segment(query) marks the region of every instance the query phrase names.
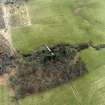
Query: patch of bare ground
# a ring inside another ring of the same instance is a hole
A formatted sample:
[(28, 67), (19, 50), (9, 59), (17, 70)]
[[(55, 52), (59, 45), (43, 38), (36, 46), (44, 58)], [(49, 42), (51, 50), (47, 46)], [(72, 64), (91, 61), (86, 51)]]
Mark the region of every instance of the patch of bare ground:
[(81, 8), (80, 9), (79, 7), (75, 9), (74, 12), (74, 13), (76, 16), (80, 16)]
[(9, 25), (13, 28), (19, 28), (29, 26), (31, 25), (31, 20), (28, 8), (29, 7), (25, 4), (27, 3), (24, 3), (20, 4), (16, 4), (8, 5), (7, 8), (9, 14), (8, 15), (10, 20), (9, 21)]
[(8, 74), (3, 74), (5, 75), (0, 75), (0, 85), (6, 86), (8, 83), (7, 83), (9, 75), (8, 77)]

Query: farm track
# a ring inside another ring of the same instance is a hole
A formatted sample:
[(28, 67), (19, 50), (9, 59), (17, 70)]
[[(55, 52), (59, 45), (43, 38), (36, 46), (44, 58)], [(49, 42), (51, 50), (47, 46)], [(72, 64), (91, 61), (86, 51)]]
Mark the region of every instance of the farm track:
[(31, 26), (32, 25), (30, 16), (29, 11), (27, 6), (25, 6), (27, 14), (28, 22), (28, 26)]
[(13, 54), (15, 50), (15, 48), (13, 47), (11, 35), (11, 28), (9, 24), (9, 19), (10, 21), (9, 17), (9, 13), (8, 10), (4, 4), (0, 5), (2, 6), (3, 14), (3, 16), (5, 24), (5, 28), (0, 31), (0, 34), (3, 35), (3, 36), (7, 41), (9, 44), (10, 50), (11, 48), (11, 53)]

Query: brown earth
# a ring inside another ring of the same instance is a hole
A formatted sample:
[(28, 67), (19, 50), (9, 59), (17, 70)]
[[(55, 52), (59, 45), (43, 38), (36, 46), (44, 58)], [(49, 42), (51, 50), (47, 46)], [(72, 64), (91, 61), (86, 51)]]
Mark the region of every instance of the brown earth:
[(5, 75), (0, 75), (0, 85), (7, 85), (8, 78), (8, 74), (3, 74)]

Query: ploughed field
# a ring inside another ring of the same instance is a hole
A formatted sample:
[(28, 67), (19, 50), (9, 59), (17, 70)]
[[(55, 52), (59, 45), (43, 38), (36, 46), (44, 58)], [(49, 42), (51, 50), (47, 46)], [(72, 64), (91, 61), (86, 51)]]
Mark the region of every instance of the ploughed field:
[[(95, 45), (96, 44), (105, 43), (105, 34), (104, 36), (105, 28), (105, 10), (105, 0), (52, 0), (30, 0), (27, 5), (32, 25), (24, 27), (12, 28), (12, 33), (13, 43), (16, 49), (20, 50), (21, 52), (26, 53), (30, 52), (34, 49), (36, 49), (44, 45), (44, 44), (51, 45), (61, 42), (75, 43), (93, 41)], [(86, 64), (88, 71), (88, 73), (74, 81), (59, 87), (46, 92), (35, 95), (29, 96), (21, 100), (20, 101), (20, 105), (105, 105), (105, 53), (105, 49), (98, 51), (95, 50), (91, 48), (81, 52), (81, 56), (83, 60)], [(1, 94), (0, 94), (1, 97), (5, 95)], [(7, 90), (3, 90), (6, 91), (7, 93)]]

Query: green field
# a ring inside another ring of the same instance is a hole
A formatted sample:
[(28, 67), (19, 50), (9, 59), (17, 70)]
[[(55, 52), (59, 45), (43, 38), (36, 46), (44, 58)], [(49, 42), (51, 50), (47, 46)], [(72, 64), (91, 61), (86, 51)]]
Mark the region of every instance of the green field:
[(3, 86), (0, 85), (0, 105), (12, 105), (11, 102), (10, 95), (9, 91), (7, 87)]
[(92, 40), (92, 41), (96, 43), (105, 42), (105, 38), (104, 36), (105, 28), (104, 30), (105, 24), (105, 20), (104, 22), (105, 14), (105, 0), (60, 0), (29, 0), (28, 6), (32, 23), (33, 24), (29, 27), (19, 28), (13, 28), (12, 32), (13, 36), (13, 43), (16, 48), (19, 49), (24, 52), (32, 51), (32, 50), (41, 46), (41, 45), (48, 44), (54, 44), (60, 42), (74, 42), (74, 43)]
[[(30, 0), (27, 5), (29, 9), (32, 23), (32, 25), (28, 27), (12, 28), (12, 33), (13, 43), (15, 47), (16, 48), (22, 52), (26, 53), (38, 48), (43, 45), (46, 44), (50, 45), (55, 44), (61, 42), (68, 42), (72, 43), (87, 42), (90, 40), (94, 42), (94, 44), (105, 43), (105, 34), (104, 36), (105, 30), (105, 0)], [(85, 62), (87, 66), (89, 73), (84, 76), (79, 78), (71, 83), (69, 83), (59, 87), (46, 92), (31, 96), (27, 97), (24, 99), (20, 100), (20, 105), (105, 105), (105, 50), (95, 51), (95, 50), (91, 48), (84, 51), (80, 54), (82, 58)], [(2, 105), (6, 105), (8, 104), (4, 104)]]

